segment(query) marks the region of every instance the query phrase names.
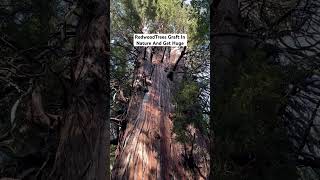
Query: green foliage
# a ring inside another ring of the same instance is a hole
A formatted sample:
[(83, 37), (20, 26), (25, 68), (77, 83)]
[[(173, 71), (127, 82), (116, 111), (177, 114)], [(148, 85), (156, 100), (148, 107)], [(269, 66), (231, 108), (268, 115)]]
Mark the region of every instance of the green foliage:
[(136, 7), (138, 10), (140, 15), (143, 20), (149, 19), (150, 20), (154, 20), (157, 14), (156, 15), (157, 7), (157, 2), (153, 0), (135, 0)]
[[(177, 0), (161, 0), (163, 1), (158, 1), (157, 7), (157, 11), (156, 24), (163, 26), (162, 29), (162, 33), (187, 33), (187, 27), (189, 23), (188, 11), (189, 11), (187, 8), (181, 7), (181, 1)], [(158, 30), (160, 28), (155, 27), (155, 30)]]
[[(285, 100), (282, 92), (285, 86), (284, 74), (281, 73), (279, 67), (275, 66), (271, 66), (265, 63), (266, 58), (265, 53), (260, 51), (251, 52), (245, 62), (240, 67), (241, 76), (238, 87), (235, 87), (232, 99), (233, 102), (237, 102), (238, 107), (242, 112), (247, 113), (266, 113), (266, 115), (276, 115), (277, 111), (277, 105), (283, 104)], [(273, 110), (271, 112), (267, 110)]]
[(188, 34), (191, 40), (191, 45), (203, 45), (205, 41), (209, 41), (209, 32), (210, 12), (209, 4), (208, 0), (192, 0), (191, 3), (192, 8), (190, 12), (190, 16), (193, 17), (192, 21), (190, 22)]
[[(189, 6), (180, 0), (137, 0), (131, 1), (125, 0), (117, 1), (113, 0), (111, 3), (111, 38), (118, 42), (125, 37), (127, 40), (132, 38), (134, 32), (141, 33), (142, 27), (147, 26), (150, 33), (184, 33), (188, 34), (188, 47), (191, 48), (194, 46), (199, 45), (208, 44), (209, 34), (209, 3), (204, 0), (193, 0)], [(119, 39), (114, 39), (113, 37), (117, 37)], [(125, 42), (121, 43), (125, 45)]]
[(228, 103), (224, 105), (225, 109), (222, 113), (222, 117), (215, 122), (216, 136), (217, 134), (216, 143), (220, 145), (216, 147), (216, 156), (219, 158), (215, 161), (217, 174), (216, 172), (217, 179), (264, 179), (268, 180), (287, 179), (297, 179), (295, 166), (290, 160), (290, 146), (286, 132), (277, 114), (280, 106), (286, 102), (283, 90), (287, 82), (284, 75), (277, 66), (267, 64), (266, 54), (260, 50), (253, 50), (248, 52), (246, 60), (240, 66), (240, 74), (237, 85), (233, 88), (233, 92)]
[(200, 89), (197, 83), (193, 81), (189, 80), (184, 80), (181, 85), (181, 87), (175, 97), (175, 101), (177, 105), (174, 115), (174, 125), (173, 130), (177, 135), (177, 140), (181, 142), (189, 142), (192, 136), (187, 129), (188, 125), (192, 125), (199, 130), (205, 134), (207, 131), (207, 123), (203, 117), (202, 110), (199, 104), (199, 97)]

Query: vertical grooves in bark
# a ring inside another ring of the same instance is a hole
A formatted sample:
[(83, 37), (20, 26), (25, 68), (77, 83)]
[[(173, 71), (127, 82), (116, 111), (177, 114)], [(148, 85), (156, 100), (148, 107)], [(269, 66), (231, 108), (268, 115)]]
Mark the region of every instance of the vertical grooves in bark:
[[(165, 58), (163, 63), (161, 63), (163, 53), (159, 52), (154, 54), (152, 64), (150, 60), (143, 61), (143, 65), (136, 72), (141, 73), (152, 74), (151, 78), (152, 84), (148, 87), (149, 91), (146, 93), (139, 91), (135, 91), (129, 103), (127, 119), (128, 123), (117, 150), (115, 164), (112, 173), (112, 179), (170, 179), (173, 177), (176, 179), (191, 179), (196, 178), (183, 166), (182, 151), (182, 145), (174, 140), (172, 134), (172, 128), (173, 124), (169, 118), (169, 113), (171, 109), (171, 88), (178, 82), (172, 82), (168, 79), (165, 71), (165, 67), (174, 65), (180, 53), (174, 49), (170, 59)], [(145, 57), (143, 51), (138, 57), (142, 59)]]
[[(165, 72), (164, 71), (164, 66), (157, 61), (153, 70), (151, 65), (151, 61), (144, 61), (144, 64), (139, 71), (140, 72), (146, 71), (149, 75), (153, 71), (151, 78), (152, 84), (149, 88), (149, 92), (145, 94), (141, 94), (141, 92), (137, 92), (131, 100), (128, 115), (128, 123), (126, 131), (121, 142), (119, 153), (116, 159), (116, 163), (113, 170), (113, 179), (165, 179), (169, 177), (169, 164), (170, 145), (168, 145), (169, 138), (166, 134), (168, 130), (165, 126), (164, 122), (167, 116), (167, 110), (161, 107), (169, 107), (169, 87)], [(154, 54), (155, 59), (154, 62), (161, 59), (158, 54)], [(162, 127), (160, 133), (160, 125)], [(144, 54), (140, 57), (143, 58)]]
[(83, 9), (78, 28), (76, 51), (76, 57), (72, 69), (72, 86), (69, 90), (68, 107), (64, 114), (60, 135), (60, 140), (53, 169), (50, 178), (56, 180), (104, 180), (108, 178), (108, 167), (106, 166), (108, 162), (108, 130), (105, 123), (108, 119), (108, 113), (105, 111), (108, 106), (108, 91), (106, 78), (108, 71), (107, 67), (108, 63), (109, 46), (107, 10), (107, 5), (110, 1), (100, 0), (90, 0), (88, 1), (81, 1), (80, 5)]

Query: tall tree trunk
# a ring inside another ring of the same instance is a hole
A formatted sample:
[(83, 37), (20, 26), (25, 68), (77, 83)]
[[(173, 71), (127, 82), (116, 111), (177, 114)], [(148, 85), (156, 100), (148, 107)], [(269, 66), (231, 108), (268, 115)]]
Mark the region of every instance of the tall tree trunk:
[(71, 77), (72, 81), (68, 103), (68, 107), (64, 114), (60, 135), (60, 140), (55, 160), (55, 164), (50, 177), (51, 179), (68, 180), (94, 180), (103, 180), (108, 179), (109, 175), (108, 159), (109, 151), (109, 129), (107, 126), (109, 117), (108, 116), (107, 108), (109, 104), (107, 74), (109, 73), (108, 66), (109, 52), (108, 5), (109, 1), (101, 0), (84, 0), (79, 3), (83, 11), (79, 21), (76, 46), (76, 56), (72, 65), (72, 70)]
[[(240, 63), (245, 59), (243, 59), (245, 51), (252, 45), (252, 41), (236, 35), (244, 31), (240, 19), (240, 11), (238, 5), (238, 0), (214, 0), (211, 6), (212, 15), (211, 16), (212, 21), (211, 25), (212, 29), (211, 36), (211, 47), (213, 51), (213, 70), (214, 74), (211, 74), (212, 81), (214, 81), (212, 86), (214, 94), (214, 100), (211, 101), (213, 112), (212, 120), (214, 120), (215, 124), (219, 129), (219, 123), (224, 123), (224, 118), (229, 114), (226, 108), (229, 101), (232, 95), (235, 84), (240, 76), (238, 71)], [(211, 135), (212, 139), (211, 144), (211, 154), (214, 160), (211, 164), (212, 169), (211, 173), (220, 173), (214, 170), (223, 170), (223, 163), (217, 159), (224, 156), (218, 154), (216, 150), (219, 148), (220, 139), (218, 134), (213, 135), (213, 131), (211, 131)], [(213, 174), (210, 174), (210, 178), (213, 179)], [(223, 150), (219, 152), (223, 154)], [(215, 167), (213, 166), (221, 166), (222, 167)], [(221, 163), (219, 165), (215, 162)]]
[(214, 33), (213, 42), (214, 53), (215, 70), (214, 70), (216, 78), (215, 77), (216, 83), (214, 83), (215, 87), (215, 97), (220, 98), (225, 98), (225, 96), (218, 96), (230, 92), (225, 90), (230, 88), (234, 78), (236, 78), (232, 76), (232, 68), (233, 64), (238, 63), (239, 60), (237, 56), (240, 49), (241, 48), (236, 46), (239, 45), (239, 38), (236, 36), (221, 36), (218, 34), (227, 33), (237, 33), (240, 27), (239, 28), (240, 21), (239, 17), (240, 17), (238, 5), (238, 0), (226, 0), (222, 1), (218, 0), (213, 1), (213, 13), (214, 11), (213, 20), (213, 35)]
[[(151, 63), (150, 60), (144, 60), (142, 66), (136, 70), (136, 81), (139, 81), (139, 75), (144, 73), (151, 76), (152, 83), (148, 88), (148, 92), (141, 91), (136, 87), (129, 103), (127, 115), (127, 126), (121, 138), (116, 154), (116, 158), (114, 168), (112, 172), (112, 179), (170, 179), (174, 177), (176, 179), (192, 179), (192, 174), (183, 165), (183, 146), (174, 140), (172, 129), (173, 124), (169, 117), (169, 113), (173, 110), (171, 102), (172, 88), (176, 82), (171, 82), (168, 78), (164, 68), (169, 65), (173, 66), (180, 54), (172, 50), (171, 59), (165, 58), (161, 64), (162, 54), (161, 52), (154, 54), (154, 59)], [(144, 56), (142, 52), (139, 58), (143, 59)]]

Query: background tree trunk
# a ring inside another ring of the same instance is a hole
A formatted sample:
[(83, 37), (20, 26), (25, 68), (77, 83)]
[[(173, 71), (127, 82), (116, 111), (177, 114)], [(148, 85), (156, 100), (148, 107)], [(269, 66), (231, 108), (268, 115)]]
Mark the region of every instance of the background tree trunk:
[[(213, 111), (211, 126), (213, 126), (213, 122), (215, 122), (215, 128), (219, 128), (219, 122), (224, 123), (224, 118), (228, 115), (227, 108), (229, 102), (236, 84), (239, 79), (239, 66), (243, 58), (244, 53), (249, 44), (248, 40), (236, 35), (243, 30), (240, 19), (240, 11), (238, 5), (238, 0), (215, 0), (211, 5), (211, 9), (213, 12), (211, 16), (212, 21), (211, 25), (212, 29), (211, 36), (212, 49), (213, 51), (212, 56), (214, 72), (211, 76), (213, 83), (213, 93), (214, 100), (211, 101), (212, 105), (211, 107)], [(213, 134), (211, 130), (211, 156), (214, 160), (212, 161), (211, 168), (212, 168), (211, 173), (219, 174), (220, 173), (214, 170), (221, 170), (225, 167), (216, 167), (223, 164), (217, 159), (222, 156), (217, 151), (220, 141), (219, 134)], [(210, 178), (214, 178), (214, 174), (210, 174)]]
[(54, 167), (51, 174), (51, 179), (72, 180), (93, 180), (91, 179), (104, 180), (109, 178), (109, 167), (107, 166), (109, 159), (109, 137), (108, 116), (107, 107), (109, 106), (108, 87), (108, 83), (106, 79), (108, 74), (109, 45), (108, 8), (109, 1), (101, 0), (80, 1), (80, 4), (83, 11), (79, 21), (76, 46), (76, 56), (72, 68), (71, 79), (72, 79), (68, 102), (68, 107), (65, 112), (61, 128), (59, 145), (56, 156)]

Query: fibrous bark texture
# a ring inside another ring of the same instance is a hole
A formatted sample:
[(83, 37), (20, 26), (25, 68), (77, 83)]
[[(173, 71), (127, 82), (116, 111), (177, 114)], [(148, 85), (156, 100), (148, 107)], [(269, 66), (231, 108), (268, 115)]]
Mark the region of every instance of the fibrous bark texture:
[[(173, 82), (168, 79), (165, 69), (169, 67), (173, 67), (181, 52), (176, 49), (171, 51), (171, 58), (164, 58), (162, 63), (163, 52), (154, 53), (152, 62), (148, 59), (143, 61), (143, 65), (136, 70), (135, 74), (137, 77), (134, 84), (138, 84), (139, 78), (139, 74), (146, 74), (147, 78), (151, 78), (151, 85), (149, 82), (148, 91), (140, 91), (138, 87), (135, 87), (135, 93), (132, 97), (129, 103), (127, 115), (127, 124), (116, 153), (116, 159), (112, 174), (112, 179), (195, 179), (202, 179), (199, 174), (194, 174), (183, 165), (184, 161), (183, 156), (184, 149), (182, 145), (175, 140), (172, 130), (173, 123), (169, 116), (174, 109), (172, 105), (172, 98), (174, 86), (179, 82), (179, 76), (176, 76)], [(202, 174), (206, 174), (205, 170), (207, 167), (203, 166)], [(139, 58), (143, 59), (144, 55), (143, 50)], [(202, 159), (199, 156), (198, 160)]]
[(76, 46), (76, 56), (72, 65), (71, 80), (71, 87), (69, 91), (68, 107), (64, 114), (63, 122), (61, 124), (60, 141), (56, 156), (54, 167), (51, 174), (51, 179), (68, 180), (103, 180), (108, 179), (108, 157), (109, 152), (108, 143), (109, 130), (107, 127), (108, 114), (107, 110), (108, 104), (108, 83), (106, 79), (108, 72), (108, 60), (109, 44), (107, 10), (109, 1), (101, 0), (91, 0), (87, 1), (79, 1), (83, 11), (79, 22)]

